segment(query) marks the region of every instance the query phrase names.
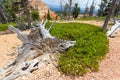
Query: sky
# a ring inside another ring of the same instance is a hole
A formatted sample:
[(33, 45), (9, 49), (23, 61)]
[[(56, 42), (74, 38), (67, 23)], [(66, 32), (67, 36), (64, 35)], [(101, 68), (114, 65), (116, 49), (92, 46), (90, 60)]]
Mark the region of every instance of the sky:
[[(44, 2), (49, 5), (51, 5), (56, 6), (57, 4), (57, 6), (60, 5), (60, 0), (41, 0)], [(75, 2), (79, 2), (78, 3), (81, 8), (85, 8), (86, 5), (88, 0), (75, 0)], [(97, 10), (99, 7), (100, 2), (101, 4), (101, 0), (94, 0), (95, 2), (95, 6)], [(88, 5), (88, 7), (91, 5), (93, 0), (89, 0)], [(63, 5), (66, 1), (69, 1), (67, 0), (62, 0)]]

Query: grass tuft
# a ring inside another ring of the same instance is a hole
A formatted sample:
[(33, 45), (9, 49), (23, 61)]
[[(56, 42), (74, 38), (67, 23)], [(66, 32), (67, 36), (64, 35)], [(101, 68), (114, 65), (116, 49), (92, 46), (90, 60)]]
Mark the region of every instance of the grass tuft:
[(16, 24), (14, 23), (11, 23), (7, 24), (0, 24), (0, 32), (3, 31), (8, 30), (8, 25), (11, 25), (16, 26)]

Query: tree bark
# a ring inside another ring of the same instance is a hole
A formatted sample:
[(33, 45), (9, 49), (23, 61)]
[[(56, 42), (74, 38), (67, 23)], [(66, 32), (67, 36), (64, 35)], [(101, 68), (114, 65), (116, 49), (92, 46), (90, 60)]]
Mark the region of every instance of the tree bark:
[(102, 30), (104, 33), (106, 31), (108, 23), (112, 15), (113, 13), (114, 15), (115, 9), (116, 0), (113, 0), (111, 6), (111, 7), (105, 20), (103, 25)]

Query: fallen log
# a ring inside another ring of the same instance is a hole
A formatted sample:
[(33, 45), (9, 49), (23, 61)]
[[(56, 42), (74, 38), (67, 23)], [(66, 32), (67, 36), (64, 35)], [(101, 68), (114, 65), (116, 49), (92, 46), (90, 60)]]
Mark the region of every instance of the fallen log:
[(8, 26), (10, 30), (16, 33), (17, 33), (17, 35), (18, 39), (22, 41), (23, 43), (23, 45), (22, 46), (18, 48), (18, 51), (16, 59), (11, 63), (7, 65), (7, 66), (0, 70), (0, 80), (13, 80), (21, 76), (31, 73), (35, 70), (40, 68), (47, 64), (52, 63), (52, 62), (57, 60), (56, 55), (57, 54), (65, 51), (70, 47), (75, 45), (76, 41), (71, 41), (63, 40), (53, 36), (51, 36), (50, 31), (50, 30), (55, 22), (53, 22), (49, 29), (46, 29), (45, 26), (47, 21), (43, 22), (43, 21), (40, 23), (36, 23), (31, 30), (31, 31), (28, 36), (27, 34), (26, 34), (14, 27), (10, 25)]
[(120, 28), (120, 20), (115, 20), (115, 24), (111, 27), (111, 29), (107, 31), (107, 36), (110, 37), (115, 37), (118, 30), (119, 32)]

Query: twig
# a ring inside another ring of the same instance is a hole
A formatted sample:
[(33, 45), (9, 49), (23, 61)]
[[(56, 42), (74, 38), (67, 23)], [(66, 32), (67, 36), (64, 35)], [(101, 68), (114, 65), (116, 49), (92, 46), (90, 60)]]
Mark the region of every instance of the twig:
[(56, 19), (51, 25), (49, 29), (47, 30), (50, 31), (51, 30), (53, 26), (56, 22)]

